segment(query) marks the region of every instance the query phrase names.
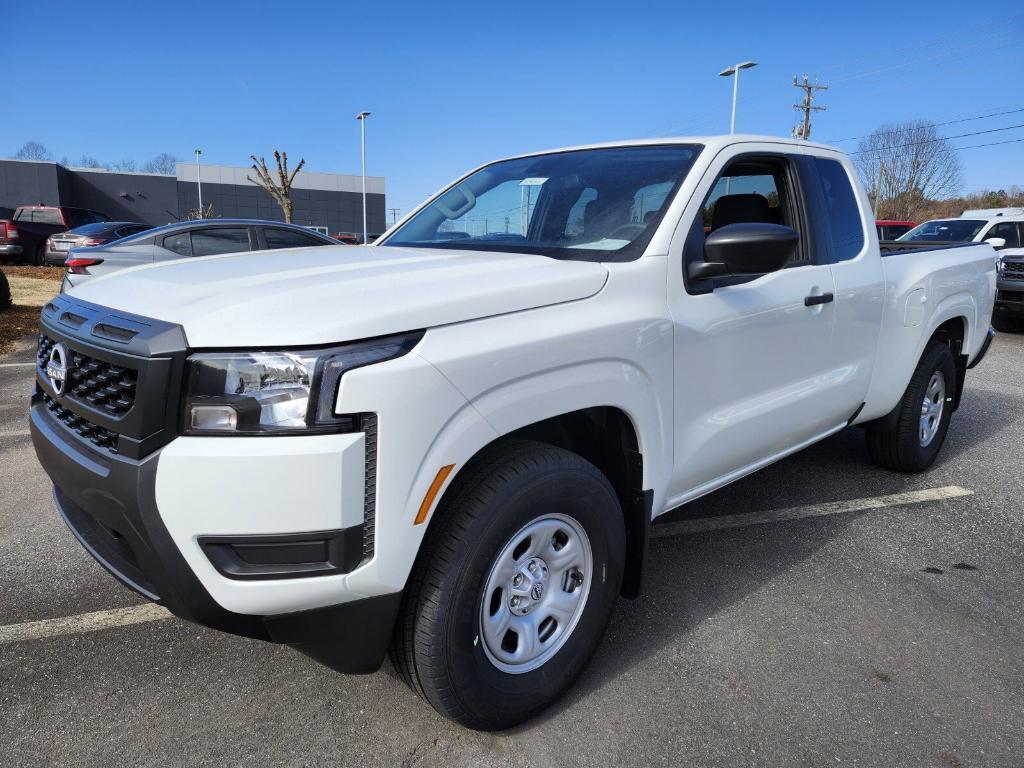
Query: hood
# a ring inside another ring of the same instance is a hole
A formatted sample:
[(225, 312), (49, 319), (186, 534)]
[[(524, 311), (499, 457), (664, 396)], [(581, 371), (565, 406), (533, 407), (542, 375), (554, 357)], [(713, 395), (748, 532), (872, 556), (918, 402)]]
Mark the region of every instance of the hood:
[(377, 246), (325, 246), (188, 259), (129, 269), (90, 281), (69, 291), (69, 296), (125, 312), (182, 325), (191, 347), (257, 347), (328, 344), (448, 324), (586, 298), (599, 292), (607, 279), (607, 269), (598, 263), (556, 260), (536, 255)]

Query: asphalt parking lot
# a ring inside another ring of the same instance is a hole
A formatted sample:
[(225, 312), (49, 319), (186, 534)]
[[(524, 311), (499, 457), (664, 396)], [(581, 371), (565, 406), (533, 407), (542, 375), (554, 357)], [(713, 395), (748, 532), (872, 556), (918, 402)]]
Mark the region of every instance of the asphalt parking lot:
[[(983, 365), (969, 373), (967, 391), (937, 465), (928, 473), (907, 478), (870, 467), (859, 430), (851, 429), (685, 508), (651, 544), (646, 593), (637, 601), (620, 601), (608, 635), (581, 682), (550, 712), (510, 732), (480, 735), (449, 724), (419, 700), (388, 670), (366, 677), (341, 677), (289, 649), (227, 636), (169, 617), (101, 629), (65, 622), (50, 636), (20, 636), (11, 626), (138, 605), (139, 598), (113, 581), (76, 543), (52, 507), (47, 479), (35, 461), (26, 426), (31, 350), (23, 349), (0, 360), (0, 765), (62, 765), (627, 766), (632, 765), (769, 766), (1024, 766), (1024, 367), (1024, 335), (999, 335)], [(916, 503), (835, 504), (924, 490)]]

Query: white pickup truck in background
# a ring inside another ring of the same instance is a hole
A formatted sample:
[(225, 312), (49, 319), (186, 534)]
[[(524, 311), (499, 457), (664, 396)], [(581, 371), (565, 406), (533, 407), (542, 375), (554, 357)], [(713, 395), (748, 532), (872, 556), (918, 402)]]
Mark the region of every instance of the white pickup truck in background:
[(387, 652), (409, 685), (443, 714), (476, 729), (506, 728), (541, 711), (569, 686), (592, 656), (619, 594), (636, 597), (652, 519), (854, 424), (864, 428), (871, 457), (884, 468), (923, 472), (936, 460), (971, 368), (987, 350), (996, 284), (996, 254), (986, 243), (880, 254), (869, 202), (847, 158), (831, 147), (767, 137), (728, 136), (616, 143), (542, 153), (496, 162), (472, 172), (411, 213), (373, 246), (315, 248), (210, 257), (128, 270), (95, 280), (56, 298), (43, 309), (30, 427), (38, 457), (53, 481), (58, 508), (81, 543), (121, 581), (180, 616), (236, 634), (289, 644), (343, 672), (378, 670)]
[(988, 243), (997, 251), (1000, 258), (997, 265), (998, 282), (992, 323), (1000, 331), (1018, 331), (1024, 318), (1024, 208), (965, 210), (958, 219), (940, 219), (923, 222), (883, 248), (918, 247), (928, 248), (960, 242)]

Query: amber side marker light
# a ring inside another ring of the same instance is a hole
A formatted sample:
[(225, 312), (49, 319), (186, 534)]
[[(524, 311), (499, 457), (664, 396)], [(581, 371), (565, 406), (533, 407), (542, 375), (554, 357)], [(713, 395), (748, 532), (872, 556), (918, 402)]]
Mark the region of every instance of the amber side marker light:
[(438, 471), (425, 496), (420, 506), (414, 521), (414, 525), (420, 525), (425, 521), (432, 507), (438, 493), (455, 466), (454, 463), (443, 467)]

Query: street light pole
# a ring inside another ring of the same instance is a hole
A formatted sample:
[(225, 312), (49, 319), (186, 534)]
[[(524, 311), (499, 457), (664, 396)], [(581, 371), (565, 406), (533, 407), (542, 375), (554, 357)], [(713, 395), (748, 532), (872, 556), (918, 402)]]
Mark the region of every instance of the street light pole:
[(197, 179), (198, 199), (200, 218), (204, 216), (203, 207), (201, 183), (201, 159), (202, 150), (196, 147), (195, 152), (197, 167)]
[(735, 130), (738, 88), (739, 71), (742, 69), (748, 69), (756, 66), (756, 62), (752, 61), (746, 61), (727, 68), (718, 74), (723, 77), (733, 76), (733, 85), (732, 106), (730, 126), (730, 134), (734, 134)]
[(367, 111), (361, 111), (355, 118), (360, 121), (361, 139), (362, 209), (363, 235), (363, 245), (368, 244), (367, 209), (366, 204), (366, 164), (365, 141), (365, 124), (367, 119), (371, 113)]

